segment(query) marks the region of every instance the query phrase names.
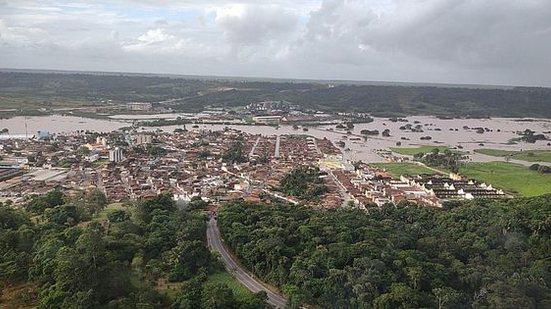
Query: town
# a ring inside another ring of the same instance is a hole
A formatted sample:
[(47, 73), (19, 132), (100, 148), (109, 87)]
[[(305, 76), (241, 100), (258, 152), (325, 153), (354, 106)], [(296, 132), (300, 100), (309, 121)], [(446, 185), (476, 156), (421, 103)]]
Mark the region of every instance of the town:
[[(507, 196), (503, 191), (485, 183), (479, 183), (454, 173), (447, 175), (404, 175), (393, 177), (383, 169), (360, 161), (354, 162), (343, 159), (342, 151), (329, 140), (298, 133), (266, 136), (246, 133), (229, 127), (219, 131), (196, 128), (188, 128), (184, 125), (173, 132), (139, 132), (131, 128), (105, 133), (82, 131), (53, 134), (40, 132), (31, 138), (16, 136), (2, 140), (0, 146), (0, 200), (21, 204), (29, 197), (58, 189), (69, 195), (96, 189), (101, 190), (111, 202), (130, 201), (150, 198), (162, 193), (171, 193), (177, 203), (185, 205), (195, 196), (216, 204), (238, 198), (254, 202), (268, 202), (274, 199), (321, 208), (351, 207), (365, 209), (371, 205), (381, 205), (403, 201), (433, 207), (441, 207), (443, 202), (450, 200), (482, 198), (503, 198)], [(314, 168), (323, 188), (315, 197), (306, 198), (281, 189), (282, 180), (293, 171), (302, 168)]]

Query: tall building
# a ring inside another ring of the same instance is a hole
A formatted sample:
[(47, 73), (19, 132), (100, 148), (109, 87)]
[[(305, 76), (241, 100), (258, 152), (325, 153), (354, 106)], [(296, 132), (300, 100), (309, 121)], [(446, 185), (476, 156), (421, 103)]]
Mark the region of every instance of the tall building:
[(153, 143), (152, 142), (152, 135), (146, 134), (139, 134), (134, 137), (136, 145), (149, 144)]
[(124, 159), (122, 149), (118, 148), (120, 147), (116, 147), (113, 149), (109, 150), (109, 161), (112, 162), (116, 162), (114, 163), (120, 162)]

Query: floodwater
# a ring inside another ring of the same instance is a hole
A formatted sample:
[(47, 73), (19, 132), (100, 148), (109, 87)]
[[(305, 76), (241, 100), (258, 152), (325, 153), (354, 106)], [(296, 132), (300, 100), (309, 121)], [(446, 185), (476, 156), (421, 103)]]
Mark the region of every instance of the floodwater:
[(16, 117), (5, 119), (0, 119), (0, 129), (5, 128), (9, 129), (9, 134), (26, 134), (31, 135), (35, 134), (40, 130), (47, 131), (51, 133), (58, 133), (73, 132), (83, 130), (88, 130), (102, 132), (109, 132), (126, 126), (130, 126), (132, 122), (127, 122), (111, 120), (97, 119), (57, 115), (52, 115), (50, 116)]
[[(346, 159), (359, 160), (366, 162), (380, 162), (384, 159), (377, 154), (377, 150), (382, 150), (396, 146), (396, 142), (401, 142), (401, 147), (414, 147), (422, 145), (444, 145), (452, 147), (461, 146), (466, 151), (483, 148), (494, 148), (508, 150), (517, 150), (551, 149), (548, 145), (549, 141), (539, 141), (533, 144), (526, 143), (508, 144), (509, 140), (518, 136), (515, 132), (530, 129), (538, 133), (551, 132), (551, 119), (541, 119), (530, 121), (520, 121), (516, 119), (501, 118), (483, 119), (453, 119), (447, 120), (426, 116), (413, 116), (406, 118), (409, 122), (392, 122), (385, 118), (376, 118), (372, 123), (364, 124), (356, 124), (351, 135), (347, 135), (345, 130), (338, 130), (333, 126), (310, 127), (308, 131), (304, 131), (300, 127), (297, 131), (290, 126), (280, 126), (279, 128), (267, 126), (231, 125), (199, 125), (199, 129), (220, 130), (229, 127), (253, 134), (270, 135), (295, 134), (305, 134), (321, 138), (325, 137), (335, 142), (342, 140), (350, 150), (343, 153)], [(0, 128), (8, 128), (11, 134), (25, 134), (25, 121), (27, 125), (27, 133), (32, 134), (39, 130), (44, 130), (54, 133), (88, 130), (106, 132), (131, 125), (131, 121), (120, 119), (93, 119), (69, 116), (52, 115), (35, 117), (18, 117), (0, 120)], [(359, 132), (364, 129), (382, 131), (386, 129), (390, 129), (390, 137), (374, 136), (364, 141)], [(170, 132), (183, 126), (142, 127), (140, 130), (151, 131), (160, 129), (166, 132)], [(407, 124), (421, 125), (423, 132), (416, 133), (399, 129)], [(494, 161), (500, 158), (476, 154), (470, 157), (475, 161)], [(464, 129), (465, 126), (472, 128), (488, 128), (482, 135), (473, 129)], [(419, 140), (425, 136), (430, 136), (432, 140)], [(187, 128), (192, 130), (192, 125), (188, 124)], [(360, 141), (353, 141), (354, 138), (360, 138)]]

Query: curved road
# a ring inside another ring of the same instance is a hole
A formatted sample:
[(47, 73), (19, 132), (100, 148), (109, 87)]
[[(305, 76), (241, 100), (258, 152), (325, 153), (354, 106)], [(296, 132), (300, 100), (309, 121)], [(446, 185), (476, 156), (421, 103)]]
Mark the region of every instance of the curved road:
[(226, 249), (222, 242), (216, 219), (212, 216), (208, 223), (207, 230), (207, 238), (208, 244), (211, 250), (220, 253), (226, 268), (235, 278), (251, 291), (254, 293), (261, 291), (266, 291), (268, 298), (268, 304), (276, 308), (284, 308), (287, 302), (285, 298), (269, 289), (266, 284), (256, 279), (237, 263), (232, 256)]

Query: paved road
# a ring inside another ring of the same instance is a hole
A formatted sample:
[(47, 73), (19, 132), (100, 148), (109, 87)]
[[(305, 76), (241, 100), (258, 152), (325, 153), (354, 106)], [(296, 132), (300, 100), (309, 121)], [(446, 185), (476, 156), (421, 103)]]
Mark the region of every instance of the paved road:
[(279, 158), (280, 156), (280, 135), (277, 135), (275, 148), (274, 155), (275, 158)]
[(269, 289), (266, 284), (256, 279), (237, 263), (231, 255), (226, 249), (222, 242), (219, 230), (217, 226), (217, 222), (215, 218), (211, 218), (208, 223), (207, 232), (207, 240), (211, 251), (215, 251), (221, 254), (224, 263), (227, 270), (239, 281), (251, 291), (255, 293), (262, 290), (266, 292), (268, 296), (268, 304), (277, 308), (284, 308), (287, 302), (285, 298)]
[(249, 157), (252, 157), (254, 154), (256, 147), (257, 149), (257, 145), (258, 145), (261, 138), (261, 136), (259, 136), (256, 140), (249, 154)]
[(329, 172), (329, 174), (332, 178), (335, 183), (336, 183), (342, 197), (343, 197), (343, 201), (341, 207), (348, 207), (348, 203), (351, 199), (352, 200), (351, 196), (347, 191), (345, 187), (339, 182), (335, 175), (331, 172)]

